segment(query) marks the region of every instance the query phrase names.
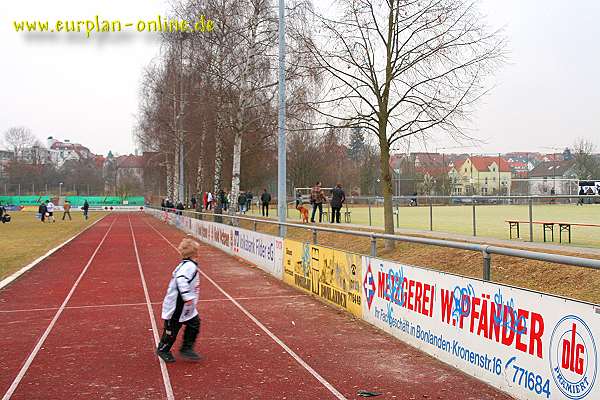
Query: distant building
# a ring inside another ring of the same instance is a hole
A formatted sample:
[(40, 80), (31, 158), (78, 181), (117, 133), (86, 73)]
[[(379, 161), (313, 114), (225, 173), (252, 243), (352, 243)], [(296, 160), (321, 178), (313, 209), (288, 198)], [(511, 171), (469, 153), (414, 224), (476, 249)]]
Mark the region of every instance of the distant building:
[(507, 160), (512, 172), (514, 178), (524, 179), (528, 178), (530, 170), (533, 170), (534, 166), (532, 162), (515, 161)]
[(47, 146), (50, 153), (51, 161), (59, 169), (67, 160), (76, 160), (89, 159), (94, 157), (94, 154), (86, 147), (77, 143), (72, 143), (68, 140), (60, 141), (50, 136), (47, 140)]
[(132, 154), (120, 156), (115, 156), (110, 150), (106, 157), (96, 156), (95, 161), (99, 166), (101, 162), (105, 184), (105, 192), (110, 193), (114, 193), (118, 188), (122, 188), (126, 186), (131, 190), (141, 193), (144, 189), (144, 185), (147, 180), (149, 184), (153, 184), (155, 180), (153, 176), (153, 171), (157, 166), (155, 154), (157, 153), (146, 152), (142, 155), (134, 155)]
[(551, 161), (543, 162), (536, 166), (529, 174), (529, 194), (534, 195), (547, 195), (551, 194), (554, 188), (554, 194), (577, 194), (577, 185), (576, 181), (577, 177), (574, 170), (575, 164), (575, 160), (571, 159), (569, 160)]
[(452, 195), (510, 195), (512, 172), (509, 164), (504, 158), (495, 156), (472, 156), (463, 161), (459, 161), (454, 164), (448, 173), (450, 177), (455, 177), (456, 182), (453, 186)]
[(0, 150), (0, 179), (4, 179), (9, 177), (8, 176), (7, 170), (10, 164), (14, 158), (14, 154), (12, 151), (4, 150)]
[(518, 162), (534, 165), (542, 158), (542, 154), (538, 152), (511, 152), (503, 154), (503, 156), (509, 163)]
[(53, 164), (52, 153), (50, 150), (38, 144), (28, 148), (23, 149), (20, 160), (28, 164), (37, 165), (49, 164)]
[(131, 155), (120, 156), (116, 158), (116, 177), (117, 185), (119, 185), (119, 182), (126, 178), (129, 179), (136, 179), (141, 184), (143, 184), (145, 161), (143, 156), (134, 155), (130, 154)]

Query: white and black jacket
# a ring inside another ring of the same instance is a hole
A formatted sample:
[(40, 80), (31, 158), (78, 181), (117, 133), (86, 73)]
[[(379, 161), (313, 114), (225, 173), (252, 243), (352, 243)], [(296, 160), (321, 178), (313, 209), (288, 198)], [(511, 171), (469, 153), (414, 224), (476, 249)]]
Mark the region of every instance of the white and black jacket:
[[(189, 259), (185, 259), (174, 269), (162, 306), (162, 319), (167, 320), (176, 319), (180, 322), (184, 322), (198, 315), (196, 307), (199, 296), (199, 276), (197, 263)], [(184, 302), (191, 300), (191, 302), (187, 303)]]

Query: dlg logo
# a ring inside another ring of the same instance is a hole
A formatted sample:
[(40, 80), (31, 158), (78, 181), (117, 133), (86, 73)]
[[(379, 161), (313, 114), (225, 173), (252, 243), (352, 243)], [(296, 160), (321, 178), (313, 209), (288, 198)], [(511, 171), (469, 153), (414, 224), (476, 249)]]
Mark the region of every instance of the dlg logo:
[(577, 316), (569, 315), (560, 320), (553, 331), (550, 343), (550, 362), (553, 378), (560, 391), (567, 397), (574, 400), (583, 399), (588, 395), (594, 386), (597, 370), (597, 352), (592, 333), (586, 323)]
[(368, 268), (366, 272), (364, 281), (363, 286), (364, 291), (367, 301), (368, 309), (370, 310), (373, 298), (374, 298), (376, 288), (375, 285), (375, 279), (372, 273), (371, 265), (369, 262)]

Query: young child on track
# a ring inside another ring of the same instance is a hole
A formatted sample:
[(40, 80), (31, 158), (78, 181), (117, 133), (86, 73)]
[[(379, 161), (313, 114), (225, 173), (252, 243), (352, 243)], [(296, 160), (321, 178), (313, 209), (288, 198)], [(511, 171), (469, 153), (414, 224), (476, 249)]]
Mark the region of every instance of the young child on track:
[(167, 363), (174, 362), (175, 358), (170, 350), (182, 325), (186, 325), (180, 350), (181, 357), (193, 361), (201, 361), (201, 356), (196, 353), (193, 348), (200, 328), (200, 320), (196, 307), (199, 296), (199, 275), (197, 261), (199, 247), (197, 242), (189, 238), (184, 238), (178, 247), (182, 260), (173, 271), (162, 306), (162, 317), (164, 321), (164, 328), (162, 337), (157, 349), (157, 355)]

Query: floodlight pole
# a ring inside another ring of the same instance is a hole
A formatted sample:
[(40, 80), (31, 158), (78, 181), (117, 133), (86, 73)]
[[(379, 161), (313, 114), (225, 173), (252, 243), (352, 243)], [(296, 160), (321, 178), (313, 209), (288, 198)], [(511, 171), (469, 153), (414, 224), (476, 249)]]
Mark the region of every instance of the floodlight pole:
[[(278, 124), (278, 218), (279, 222), (286, 222), (287, 212), (286, 167), (286, 145), (285, 122), (285, 25), (285, 0), (279, 0), (279, 71), (278, 94), (279, 101)], [(279, 235), (285, 238), (286, 226), (279, 224)]]

